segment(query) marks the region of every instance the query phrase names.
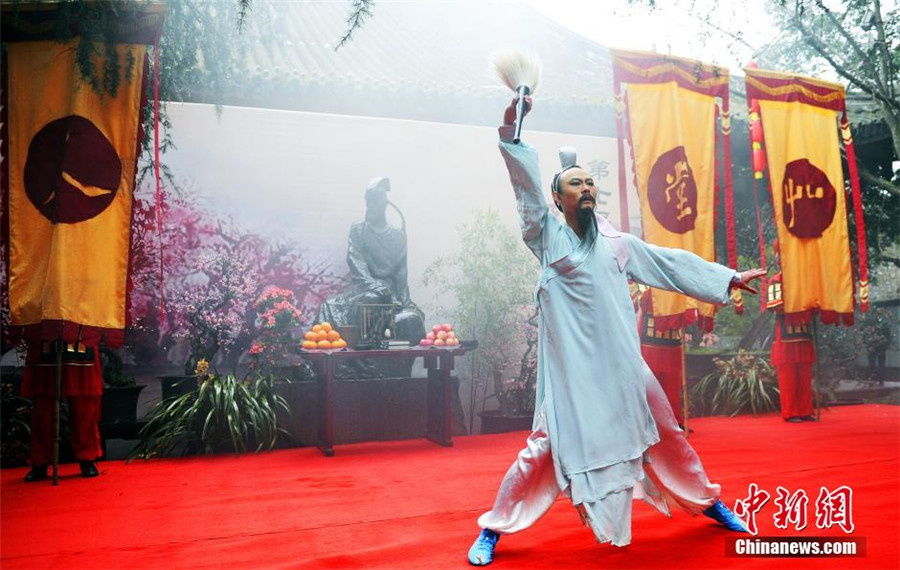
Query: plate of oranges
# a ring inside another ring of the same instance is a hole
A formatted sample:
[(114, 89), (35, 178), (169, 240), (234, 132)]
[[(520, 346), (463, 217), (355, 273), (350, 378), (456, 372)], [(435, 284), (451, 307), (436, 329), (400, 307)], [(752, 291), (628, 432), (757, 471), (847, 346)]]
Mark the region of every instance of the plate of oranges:
[(331, 351), (344, 349), (348, 346), (346, 341), (341, 337), (340, 333), (333, 328), (331, 324), (327, 322), (314, 325), (311, 330), (305, 333), (301, 348), (304, 350), (326, 351), (331, 350)]

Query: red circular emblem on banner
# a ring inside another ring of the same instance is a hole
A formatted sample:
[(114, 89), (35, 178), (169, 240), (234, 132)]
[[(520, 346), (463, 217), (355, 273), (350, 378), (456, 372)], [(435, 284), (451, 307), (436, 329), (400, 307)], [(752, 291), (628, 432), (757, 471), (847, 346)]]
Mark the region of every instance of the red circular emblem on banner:
[(652, 167), (648, 181), (648, 200), (652, 214), (665, 229), (676, 234), (681, 234), (694, 230), (697, 213), (697, 186), (683, 146), (678, 146), (660, 155)]
[(810, 163), (808, 159), (798, 159), (787, 164), (784, 175), (782, 198), (782, 218), (786, 228), (793, 235), (799, 238), (819, 238), (832, 223), (836, 209), (836, 190), (823, 171)]
[(53, 223), (78, 223), (94, 217), (102, 212), (112, 203), (120, 184), (122, 169), (121, 160), (112, 144), (92, 122), (82, 116), (72, 115), (47, 123), (33, 138), (29, 146), (24, 172), (24, 183), (26, 195), (38, 210)]

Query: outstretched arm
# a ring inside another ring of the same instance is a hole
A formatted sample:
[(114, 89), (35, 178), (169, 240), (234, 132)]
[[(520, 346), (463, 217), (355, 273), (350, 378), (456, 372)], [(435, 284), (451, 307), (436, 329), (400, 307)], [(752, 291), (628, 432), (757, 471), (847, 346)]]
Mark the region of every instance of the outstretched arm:
[(754, 269), (740, 273), (716, 263), (709, 262), (690, 252), (678, 249), (668, 248), (648, 244), (634, 236), (623, 234), (623, 238), (627, 241), (631, 254), (625, 269), (633, 279), (644, 284), (661, 289), (678, 292), (706, 302), (724, 304), (728, 302), (731, 288), (738, 287), (752, 293), (757, 292), (747, 283), (762, 276), (765, 271)]
[[(516, 199), (523, 239), (531, 251), (541, 260), (542, 254), (542, 235), (549, 211), (541, 190), (540, 174), (536, 149), (523, 142), (515, 145), (512, 141), (514, 130), (515, 108), (516, 98), (504, 113), (504, 125), (499, 128), (500, 138), (499, 148), (507, 166)], [(531, 97), (526, 99), (526, 114), (531, 110)]]

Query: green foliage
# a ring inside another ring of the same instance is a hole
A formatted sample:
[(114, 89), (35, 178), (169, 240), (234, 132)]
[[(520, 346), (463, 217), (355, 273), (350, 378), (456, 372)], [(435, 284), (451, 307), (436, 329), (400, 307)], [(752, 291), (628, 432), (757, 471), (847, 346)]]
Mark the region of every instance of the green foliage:
[(66, 41), (71, 38), (72, 30), (78, 30), (80, 38), (76, 46), (76, 62), (81, 78), (97, 93), (102, 97), (107, 94), (115, 97), (122, 76), (130, 74), (136, 64), (135, 52), (130, 49), (126, 51), (125, 61), (120, 61), (114, 37), (114, 27), (108, 24), (133, 8), (126, 3), (103, 2), (70, 2), (60, 2), (58, 8), (55, 33), (59, 41)]
[[(755, 58), (762, 68), (794, 71), (806, 74), (849, 83), (850, 93), (863, 94), (870, 97), (891, 134), (894, 157), (900, 157), (900, 102), (897, 91), (900, 68), (900, 12), (896, 5), (870, 0), (845, 0), (827, 3), (820, 0), (770, 0), (772, 22), (782, 33), (756, 52)], [(866, 206), (866, 221), (880, 226), (883, 221), (888, 243), (897, 236), (896, 212), (900, 201), (900, 185), (887, 160), (885, 165), (870, 170), (867, 164), (859, 163), (861, 179), (864, 183), (863, 202)]]
[(862, 373), (858, 365), (859, 358), (865, 354), (864, 340), (861, 336), (859, 327), (830, 326), (824, 327), (817, 323), (817, 343), (818, 375), (816, 379), (817, 388), (830, 395), (831, 399), (835, 399), (835, 389), (838, 383), (843, 380), (862, 380)]
[(424, 274), (423, 281), (426, 286), (437, 286), (455, 296), (455, 304), (447, 311), (460, 338), (477, 339), (482, 349), (474, 352), (475, 364), (472, 377), (477, 377), (482, 370), (491, 376), (495, 384), (495, 392), (502, 392), (503, 375), (509, 366), (523, 357), (527, 321), (534, 308), (532, 293), (537, 279), (538, 264), (519, 238), (502, 223), (496, 211), (488, 210), (475, 213), (471, 222), (462, 226), (459, 231), (459, 253), (449, 258), (440, 258), (429, 265)]
[[(890, 80), (900, 65), (900, 11), (883, 3), (877, 14), (870, 14), (875, 6), (870, 0), (844, 0), (827, 4), (819, 0), (771, 0), (773, 21), (783, 32), (782, 39), (767, 46), (759, 59), (761, 65), (787, 69), (793, 68), (817, 75), (836, 73), (853, 86), (892, 106), (895, 110), (900, 109), (900, 103), (888, 100), (895, 92)], [(864, 22), (870, 16), (872, 20)]]
[(3, 382), (0, 386), (0, 436), (0, 467), (15, 467), (25, 465), (29, 454), (31, 405), (31, 401), (18, 395), (12, 382)]
[(829, 394), (832, 399), (836, 399), (835, 388), (840, 381), (849, 380), (860, 382), (870, 380), (869, 376), (873, 371), (862, 366), (860, 360), (870, 354), (877, 354), (888, 348), (892, 338), (891, 328), (896, 325), (896, 319), (888, 309), (872, 305), (867, 313), (855, 312), (856, 324), (852, 327), (818, 325), (818, 371), (817, 386), (824, 392)]
[(884, 308), (875, 306), (870, 308), (862, 317), (858, 323), (859, 329), (859, 334), (864, 340), (864, 346), (867, 353), (874, 354), (880, 353), (886, 351), (889, 347), (893, 337), (891, 328), (896, 324), (893, 314), (888, 310)]
[(271, 449), (276, 445), (279, 434), (288, 432), (278, 426), (276, 415), (278, 408), (290, 414), (289, 407), (283, 398), (274, 393), (274, 376), (269, 376), (238, 380), (233, 375), (221, 376), (206, 374), (198, 376), (200, 382), (197, 391), (185, 394), (172, 401), (162, 401), (154, 411), (151, 419), (141, 432), (141, 440), (130, 457), (150, 458), (170, 455), (178, 451), (185, 453), (229, 450), (239, 454), (253, 448), (256, 452), (265, 449)]
[(751, 412), (755, 415), (777, 409), (778, 389), (775, 371), (764, 355), (754, 354), (742, 350), (732, 359), (725, 361), (718, 359), (713, 360), (719, 370), (704, 377), (692, 387), (692, 404), (710, 414), (734, 416), (743, 413)]
[[(875, 304), (881, 301), (900, 299), (900, 238), (891, 244), (881, 249), (880, 254), (881, 263), (877, 264), (873, 261), (870, 262), (870, 300)], [(900, 212), (893, 220), (900, 219)]]

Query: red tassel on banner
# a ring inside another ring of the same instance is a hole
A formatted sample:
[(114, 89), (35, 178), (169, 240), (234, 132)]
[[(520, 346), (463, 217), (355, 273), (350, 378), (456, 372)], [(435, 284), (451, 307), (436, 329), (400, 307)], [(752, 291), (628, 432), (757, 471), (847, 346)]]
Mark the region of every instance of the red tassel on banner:
[(861, 311), (866, 312), (869, 304), (868, 287), (867, 248), (864, 217), (859, 179), (854, 147), (849, 124), (847, 117), (846, 108), (842, 114), (840, 123), (842, 139), (846, 151), (848, 166), (848, 170), (853, 197), (856, 226), (859, 272), (859, 298)]
[[(728, 266), (736, 270), (738, 269), (734, 209), (731, 146), (730, 138), (731, 130), (731, 124), (728, 94), (727, 89), (723, 95), (721, 119), (724, 179), (725, 185), (724, 192), (726, 232), (726, 246)], [(744, 314), (744, 305), (741, 291), (736, 288), (732, 292), (732, 299), (736, 314)]]

